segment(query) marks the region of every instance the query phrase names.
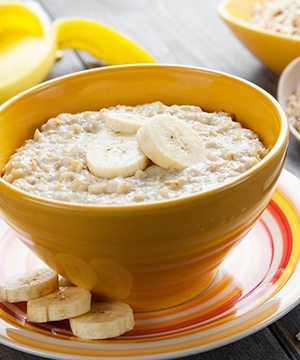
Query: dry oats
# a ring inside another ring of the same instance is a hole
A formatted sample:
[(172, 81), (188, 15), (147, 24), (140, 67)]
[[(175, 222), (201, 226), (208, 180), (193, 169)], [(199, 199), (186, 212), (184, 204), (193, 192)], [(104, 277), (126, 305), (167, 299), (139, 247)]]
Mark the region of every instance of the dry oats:
[(248, 21), (252, 24), (259, 28), (291, 36), (300, 37), (300, 0), (270, 0), (262, 2), (256, 2), (254, 5), (254, 10), (253, 17)]

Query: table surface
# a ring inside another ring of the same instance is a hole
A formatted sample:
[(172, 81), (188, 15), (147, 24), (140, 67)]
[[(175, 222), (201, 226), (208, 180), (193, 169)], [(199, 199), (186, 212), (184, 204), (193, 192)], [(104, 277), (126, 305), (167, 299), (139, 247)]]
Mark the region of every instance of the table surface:
[[(223, 71), (241, 77), (258, 85), (276, 97), (278, 75), (270, 71), (262, 64), (245, 48), (238, 41), (220, 18), (217, 11), (219, 0), (79, 0), (34, 0), (41, 5), (51, 19), (67, 16), (77, 16), (86, 17), (100, 21), (114, 28), (133, 40), (149, 52), (158, 62), (197, 66)], [(203, 359), (226, 360), (281, 359), (279, 360), (300, 359), (300, 345), (295, 336), (300, 329), (300, 304), (285, 316), (266, 328), (243, 339), (217, 349), (204, 353), (186, 357), (185, 360)], [(69, 50), (64, 51), (62, 59), (57, 61), (47, 79), (101, 65), (96, 59), (85, 53)], [(300, 143), (291, 136), (285, 168), (296, 176), (300, 177)], [(31, 355), (0, 345), (0, 359), (11, 360), (41, 360), (45, 358)]]

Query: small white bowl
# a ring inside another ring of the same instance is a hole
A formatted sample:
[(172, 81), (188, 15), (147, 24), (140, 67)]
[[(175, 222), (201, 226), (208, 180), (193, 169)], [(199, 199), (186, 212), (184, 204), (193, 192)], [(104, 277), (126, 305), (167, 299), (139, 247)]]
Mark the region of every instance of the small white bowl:
[[(286, 112), (286, 106), (288, 97), (292, 94), (295, 90), (300, 88), (300, 56), (288, 64), (282, 73), (279, 79), (277, 91), (277, 98), (280, 104)], [(290, 122), (290, 128), (292, 135), (300, 141), (300, 133)]]

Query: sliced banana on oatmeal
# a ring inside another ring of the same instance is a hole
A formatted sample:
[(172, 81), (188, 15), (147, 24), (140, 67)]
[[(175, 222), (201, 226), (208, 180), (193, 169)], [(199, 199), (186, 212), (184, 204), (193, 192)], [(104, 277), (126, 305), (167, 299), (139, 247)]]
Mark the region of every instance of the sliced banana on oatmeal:
[(157, 115), (145, 123), (138, 131), (136, 135), (138, 143), (145, 155), (155, 163), (163, 168), (170, 169), (182, 169), (200, 162), (203, 158), (205, 153), (205, 146), (201, 138), (195, 130), (183, 121), (170, 115), (162, 114), (164, 115)]
[(130, 306), (124, 303), (116, 302), (107, 302), (103, 303), (93, 303), (89, 312), (83, 315), (70, 319), (70, 324), (73, 334), (78, 337), (91, 340), (113, 338), (121, 335), (128, 331), (133, 329), (134, 325), (134, 319), (133, 312)]
[(0, 295), (2, 299), (11, 303), (24, 301), (28, 301), (48, 294), (55, 290), (58, 285), (58, 274), (54, 271), (50, 269), (39, 269), (20, 274), (15, 275), (8, 279), (5, 283), (0, 286)]
[(91, 306), (91, 292), (85, 289), (72, 286), (68, 287), (61, 287), (49, 294), (29, 301), (27, 304), (27, 319), (32, 322), (42, 323), (50, 321), (58, 321), (81, 315), (89, 311)]
[(146, 166), (148, 162), (148, 159), (141, 150), (137, 141), (136, 136), (131, 134), (117, 133), (106, 131), (102, 131), (99, 135), (97, 139), (92, 142), (89, 146), (86, 153), (86, 157), (89, 170), (97, 177), (106, 178), (111, 178), (119, 176), (127, 177), (134, 175), (139, 170), (143, 170)]
[(145, 123), (149, 118), (139, 114), (127, 112), (119, 112), (106, 110), (102, 112), (102, 114), (106, 127), (111, 130), (121, 132), (135, 134), (141, 126), (145, 124)]

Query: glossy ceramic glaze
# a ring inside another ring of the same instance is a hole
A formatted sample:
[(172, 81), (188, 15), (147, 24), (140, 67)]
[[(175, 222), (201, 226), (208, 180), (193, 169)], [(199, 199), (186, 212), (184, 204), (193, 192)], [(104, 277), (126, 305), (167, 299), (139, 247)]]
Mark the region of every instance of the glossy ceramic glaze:
[(0, 169), (5, 164), (15, 149), (49, 118), (63, 112), (75, 112), (98, 109), (117, 104), (134, 105), (158, 100), (168, 104), (190, 104), (199, 105), (207, 111), (224, 110), (233, 113), (242, 124), (258, 133), (265, 145), (271, 148), (270, 152), (259, 164), (232, 182), (214, 190), (184, 198), (156, 203), (124, 206), (102, 206), (76, 205), (39, 198), (16, 189), (1, 179), (0, 184), (0, 203), (1, 215), (14, 230), (20, 239), (45, 262), (78, 285), (91, 289), (97, 297), (108, 297), (128, 302), (137, 311), (169, 307), (183, 302), (195, 296), (205, 289), (214, 277), (220, 264), (232, 249), (250, 230), (267, 205), (275, 189), (283, 164), (288, 141), (289, 127), (284, 112), (275, 99), (259, 88), (243, 80), (219, 72), (190, 67), (167, 65), (127, 65), (91, 70), (67, 76), (37, 86), (7, 102), (0, 107)]
[(295, 58), (300, 56), (300, 39), (285, 35), (257, 28), (252, 26), (247, 23), (247, 20), (251, 18), (253, 13), (253, 5), (257, 2), (262, 2), (265, 0), (221, 0), (219, 7), (219, 14), (235, 35), (259, 60), (276, 73), (281, 73), (284, 68)]
[[(135, 313), (135, 326), (133, 330), (117, 338), (107, 340), (91, 341), (75, 338), (70, 330), (68, 322), (55, 322), (44, 324), (34, 324), (26, 321), (26, 309), (23, 303), (10, 304), (0, 302), (0, 343), (39, 356), (62, 360), (87, 360), (87, 353), (89, 360), (133, 360), (150, 359), (154, 360), (171, 359), (192, 359), (191, 354), (197, 354), (196, 359), (203, 358), (199, 354), (233, 342), (256, 332), (277, 320), (298, 304), (300, 296), (300, 244), (299, 240), (300, 228), (300, 193), (293, 190), (300, 187), (300, 180), (290, 173), (283, 171), (275, 192), (265, 211), (245, 239), (236, 247), (222, 264), (213, 282), (203, 294), (177, 306), (163, 310)], [(0, 283), (15, 274), (45, 267), (16, 237), (0, 218)], [(262, 358), (254, 355), (250, 360)], [(222, 360), (229, 358), (225, 354)], [(240, 359), (239, 353), (235, 359)]]
[[(277, 98), (284, 110), (286, 108), (288, 97), (296, 90), (300, 88), (300, 57), (295, 59), (285, 68), (280, 76), (277, 89)], [(300, 134), (294, 126), (290, 124), (291, 129), (291, 133), (300, 141)]]

